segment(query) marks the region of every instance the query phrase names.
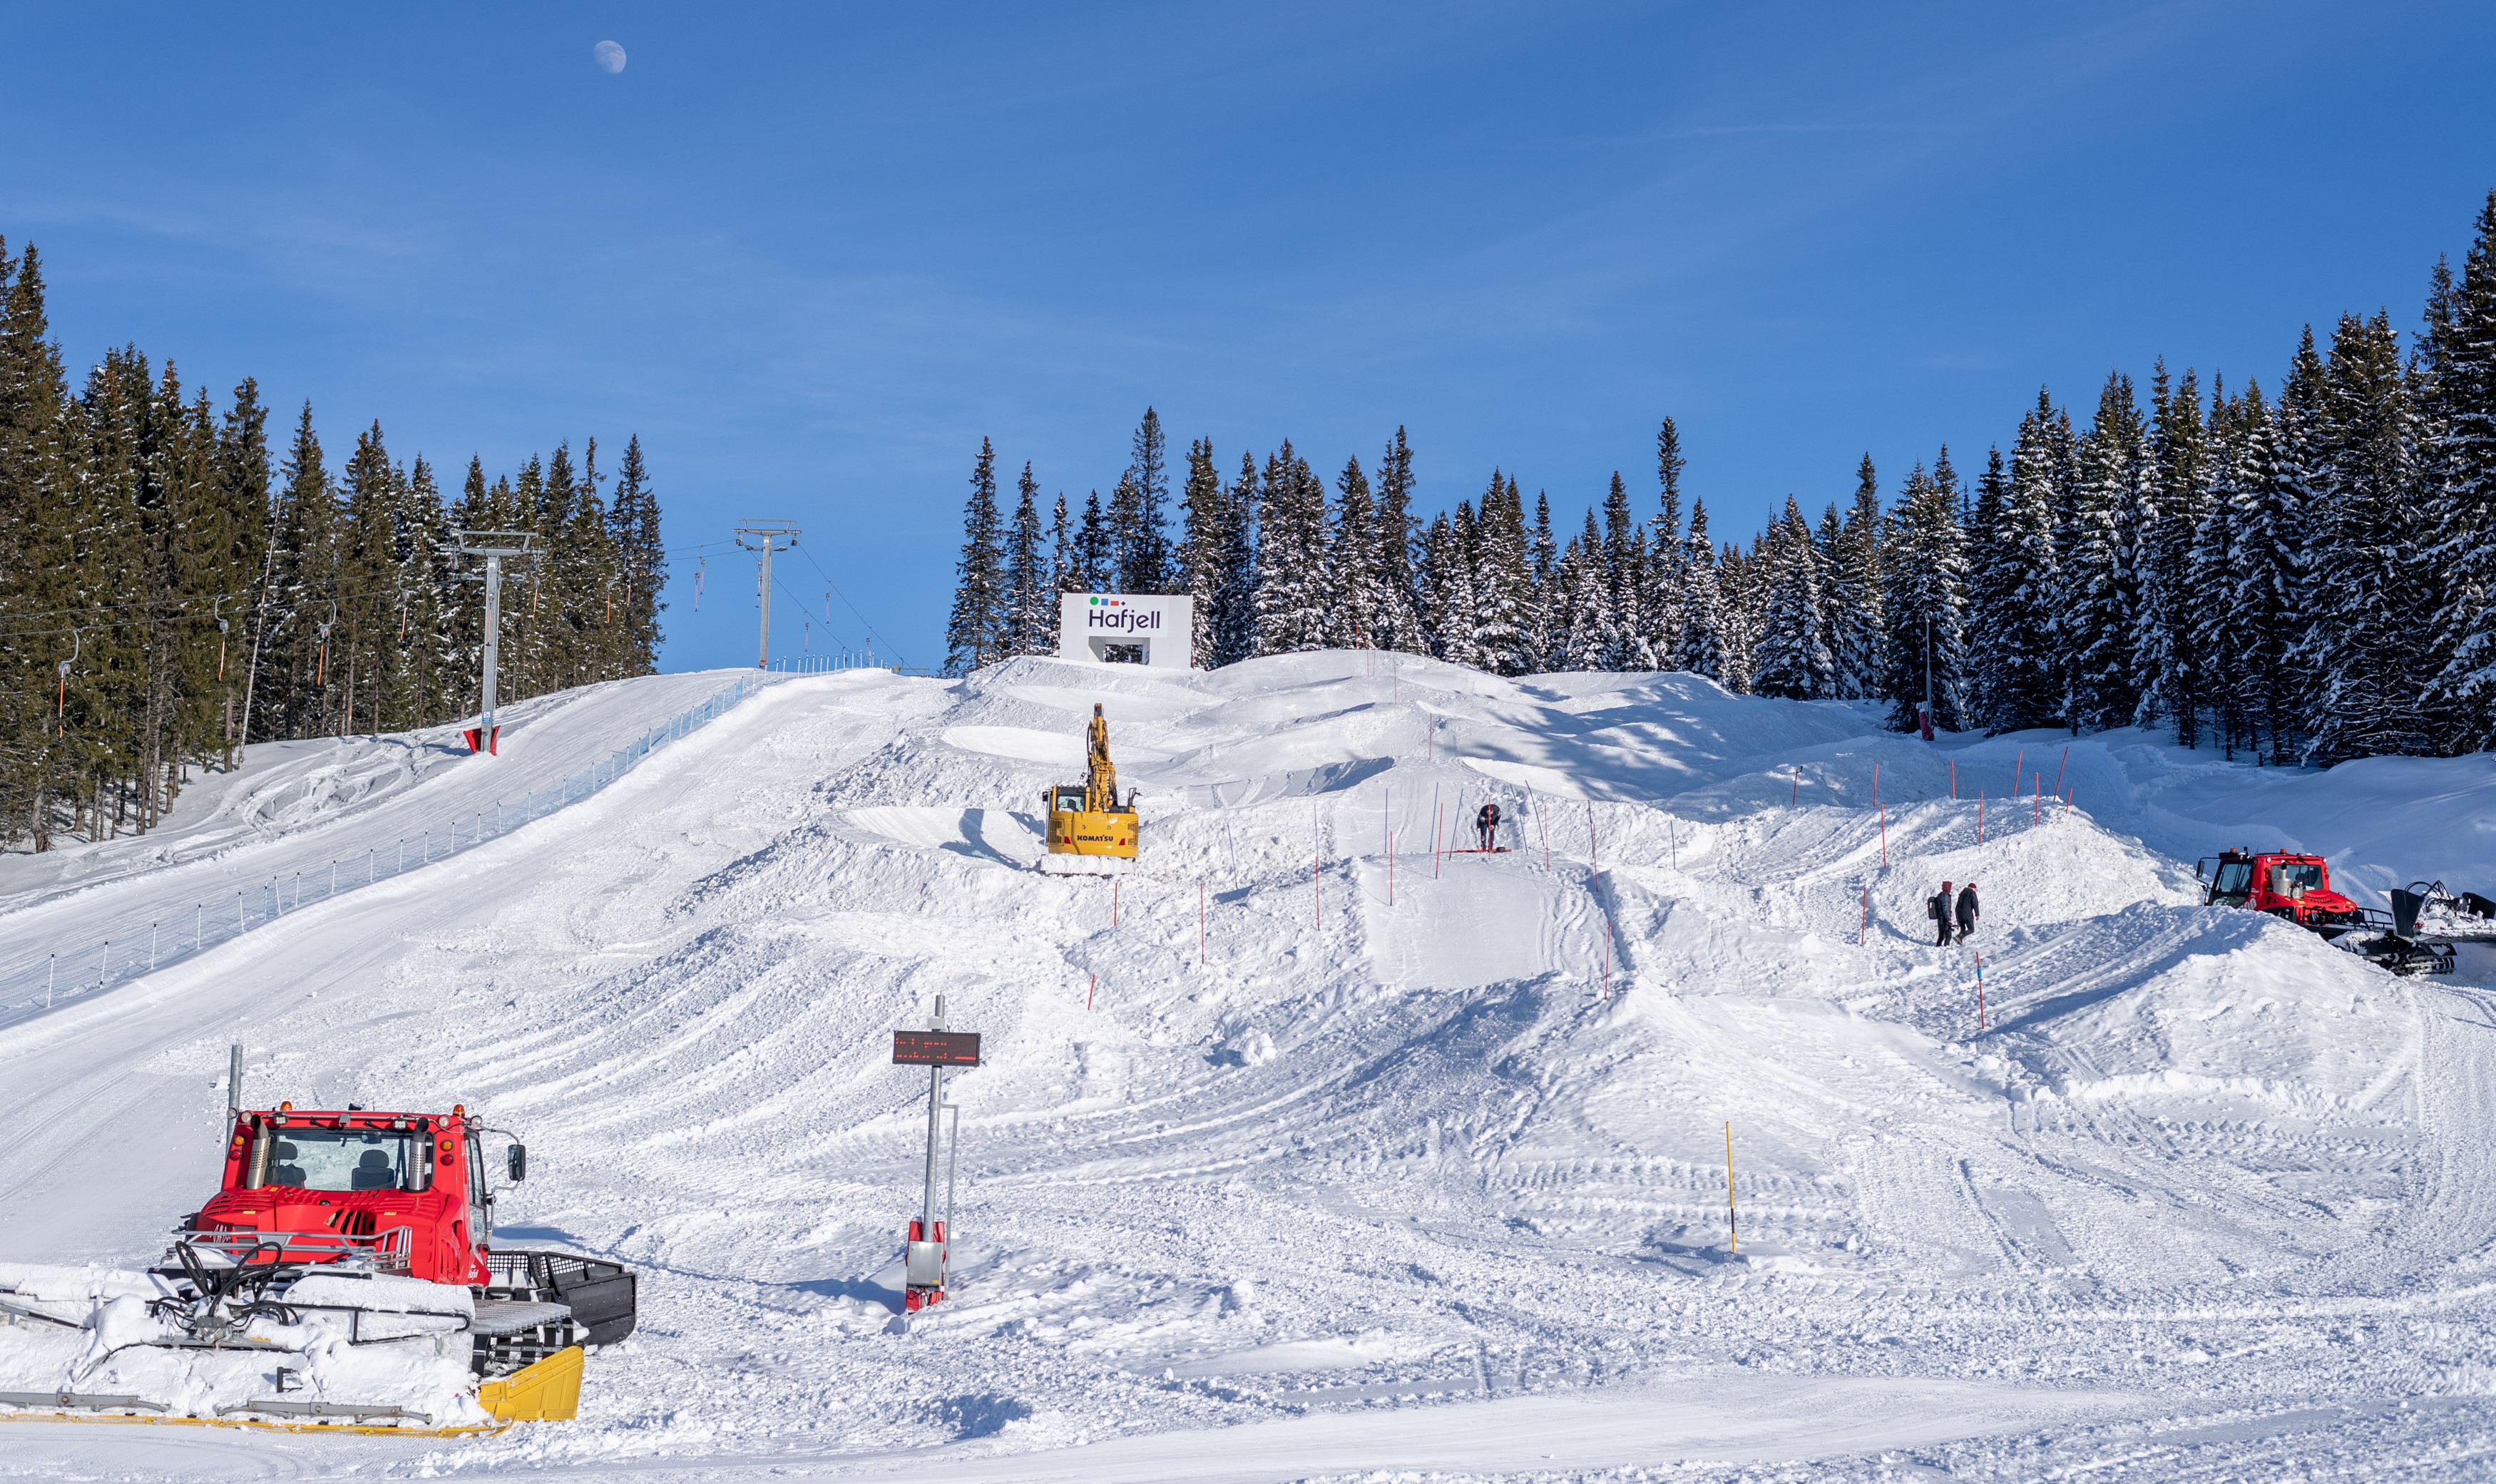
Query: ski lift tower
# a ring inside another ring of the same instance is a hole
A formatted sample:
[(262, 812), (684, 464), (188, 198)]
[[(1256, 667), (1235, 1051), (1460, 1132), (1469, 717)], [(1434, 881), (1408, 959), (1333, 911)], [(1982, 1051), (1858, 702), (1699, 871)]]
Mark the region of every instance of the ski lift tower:
[(759, 599), (761, 621), (759, 667), (768, 669), (768, 640), (771, 584), (770, 572), (772, 555), (777, 550), (793, 549), (801, 532), (798, 527), (785, 520), (750, 520), (735, 528), (736, 542), (741, 548), (760, 551)]
[(456, 557), (483, 557), (484, 570), (460, 573), (460, 580), (483, 581), (484, 590), (480, 723), (462, 733), (472, 751), (497, 755), (498, 728), (494, 720), (496, 697), (501, 587), (508, 562), (517, 562), (516, 572), (526, 572), (544, 554), (535, 532), (474, 531), (455, 529), (451, 549)]

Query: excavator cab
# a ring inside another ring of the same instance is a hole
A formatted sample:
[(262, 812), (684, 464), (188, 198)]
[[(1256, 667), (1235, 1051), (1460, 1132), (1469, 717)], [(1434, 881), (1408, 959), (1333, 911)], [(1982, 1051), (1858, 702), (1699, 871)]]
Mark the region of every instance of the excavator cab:
[(1087, 733), (1088, 771), (1085, 784), (1054, 786), (1044, 797), (1046, 813), (1046, 851), (1038, 864), (1043, 873), (1061, 875), (1119, 875), (1131, 870), (1139, 850), (1139, 819), (1132, 802), (1119, 803), (1115, 773), (1108, 752), (1108, 727), (1101, 704), (1096, 703)]

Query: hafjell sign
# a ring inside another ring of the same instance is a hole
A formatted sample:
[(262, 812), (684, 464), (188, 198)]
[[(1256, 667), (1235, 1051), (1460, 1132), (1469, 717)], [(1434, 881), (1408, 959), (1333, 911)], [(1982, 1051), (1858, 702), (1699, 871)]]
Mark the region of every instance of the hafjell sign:
[(1061, 595), (1059, 659), (1089, 664), (1128, 664), (1166, 668), (1190, 668), (1193, 661), (1193, 598), (1185, 595), (1149, 595), (1073, 593)]

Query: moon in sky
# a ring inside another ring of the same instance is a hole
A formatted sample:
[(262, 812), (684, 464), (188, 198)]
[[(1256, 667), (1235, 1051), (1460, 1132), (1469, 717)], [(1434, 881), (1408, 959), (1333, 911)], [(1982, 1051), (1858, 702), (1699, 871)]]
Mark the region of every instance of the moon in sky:
[(610, 75), (622, 73), (627, 64), (627, 56), (624, 48), (617, 43), (611, 40), (602, 40), (593, 48), (593, 58), (597, 66)]

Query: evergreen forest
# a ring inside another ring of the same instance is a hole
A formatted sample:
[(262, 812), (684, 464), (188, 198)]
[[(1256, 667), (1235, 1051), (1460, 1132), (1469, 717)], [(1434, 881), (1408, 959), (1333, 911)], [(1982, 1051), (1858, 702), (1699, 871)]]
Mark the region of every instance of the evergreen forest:
[(1417, 512), (1412, 451), (1400, 427), (1369, 467), (1351, 456), (1328, 479), (1288, 441), (1232, 468), (1201, 438), (1172, 470), (1159, 417), (1147, 408), (1112, 496), (1044, 505), (1027, 463), (1007, 514), (987, 440), (975, 462), (947, 644), (952, 674), (1016, 655), (1052, 653), (1059, 592), (1191, 593), (1199, 665), (1338, 645), (1421, 653), (1509, 676), (1557, 670), (1692, 671), (1743, 694), (1881, 702), (1895, 727), (1913, 729), (1928, 693), (1937, 726), (1950, 729), (2160, 727), (2181, 743), (2274, 765), (2324, 765), (2378, 754), (2454, 755), (2496, 743), (2496, 196), (2490, 192), (2460, 272), (2440, 260), (2430, 276), (2422, 323), (2404, 339), (2386, 313), (2345, 315), (2321, 337), (2309, 325), (2272, 386), (2154, 365), (2144, 385), (2114, 371), (2077, 412), (2044, 388), (1969, 473), (1945, 446), (1886, 484), (1867, 453), (1845, 495), (1814, 513), (1797, 498), (1746, 541), (1711, 533), (1702, 492), (1685, 488), (1679, 430), (1664, 417), (1638, 495), (1619, 473), (1576, 521), (1505, 471), (1426, 522)]
[(156, 825), (196, 770), (234, 768), (243, 743), (408, 729), (459, 720), (479, 704), (483, 590), (450, 549), (454, 529), (534, 532), (545, 557), (506, 577), (497, 698), (506, 700), (654, 670), (665, 570), (658, 505), (638, 439), (628, 443), (607, 492), (594, 440), (492, 479), (472, 456), (456, 496), (446, 498), (426, 458), (395, 459), (376, 420), (332, 470), (307, 402), (272, 455), (268, 409), (247, 378), (223, 406), (132, 346), (110, 351), (74, 386), (48, 325), (40, 254), (0, 244), (0, 847), (47, 850), (65, 837), (92, 840)]

